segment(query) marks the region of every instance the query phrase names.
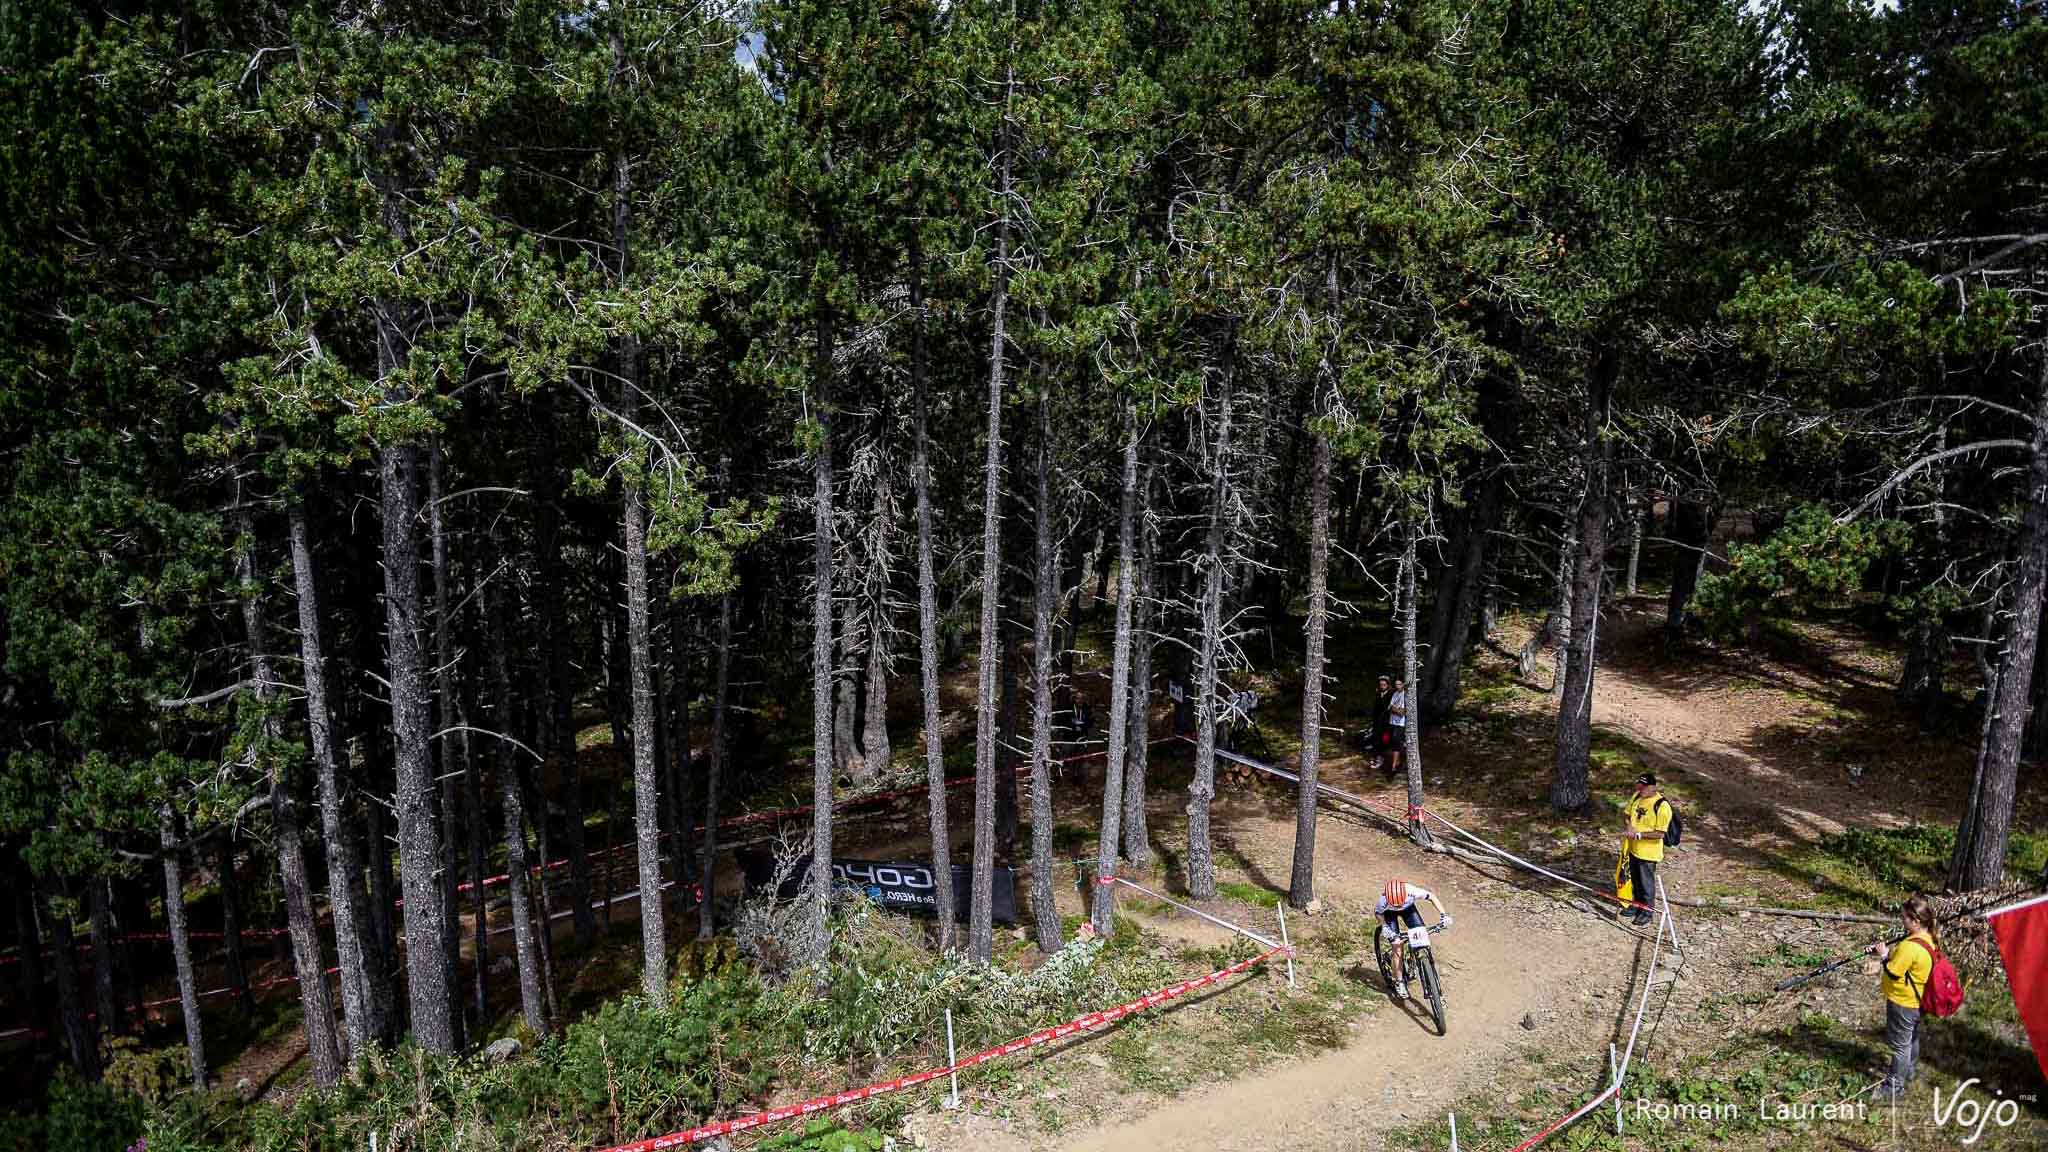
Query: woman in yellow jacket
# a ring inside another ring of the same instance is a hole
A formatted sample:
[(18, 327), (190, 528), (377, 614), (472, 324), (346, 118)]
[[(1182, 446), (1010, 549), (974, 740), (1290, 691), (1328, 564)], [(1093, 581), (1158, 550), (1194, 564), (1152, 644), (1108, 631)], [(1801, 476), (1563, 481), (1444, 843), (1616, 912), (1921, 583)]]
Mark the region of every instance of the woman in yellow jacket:
[(1871, 945), (1870, 953), (1881, 959), (1880, 989), (1886, 1000), (1886, 1038), (1892, 1054), (1891, 1071), (1873, 1092), (1873, 1101), (1898, 1100), (1916, 1074), (1920, 1045), (1921, 1003), (1933, 968), (1935, 914), (1930, 901), (1923, 895), (1915, 894), (1904, 903), (1901, 914), (1906, 936), (1888, 949), (1881, 943)]

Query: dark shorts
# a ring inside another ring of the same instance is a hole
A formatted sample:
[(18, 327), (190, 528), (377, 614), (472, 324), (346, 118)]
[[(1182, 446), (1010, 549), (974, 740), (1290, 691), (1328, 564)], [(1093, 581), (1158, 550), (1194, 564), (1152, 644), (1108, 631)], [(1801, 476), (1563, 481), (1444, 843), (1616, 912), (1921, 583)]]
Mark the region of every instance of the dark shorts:
[(1402, 909), (1391, 909), (1379, 915), (1385, 926), (1399, 931), (1402, 927), (1418, 928), (1424, 926), (1423, 918), (1417, 907), (1412, 903)]

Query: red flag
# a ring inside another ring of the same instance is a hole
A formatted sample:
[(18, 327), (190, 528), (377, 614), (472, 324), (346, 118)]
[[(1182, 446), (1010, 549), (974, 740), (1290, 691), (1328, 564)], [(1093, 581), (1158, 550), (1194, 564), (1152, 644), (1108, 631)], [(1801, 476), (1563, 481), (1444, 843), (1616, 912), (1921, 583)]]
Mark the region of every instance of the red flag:
[(1987, 913), (1999, 945), (2014, 1000), (2044, 1077), (2048, 1079), (2048, 897), (2039, 897)]

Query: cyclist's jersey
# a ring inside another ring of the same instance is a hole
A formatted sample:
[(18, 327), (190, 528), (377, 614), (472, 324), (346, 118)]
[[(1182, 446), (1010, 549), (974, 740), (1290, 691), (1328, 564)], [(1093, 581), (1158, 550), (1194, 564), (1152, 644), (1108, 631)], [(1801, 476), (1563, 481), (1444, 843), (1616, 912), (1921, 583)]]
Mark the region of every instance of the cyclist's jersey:
[(1426, 900), (1436, 904), (1434, 896), (1426, 889), (1415, 885), (1408, 885), (1407, 889), (1408, 899), (1406, 903), (1397, 906), (1390, 905), (1384, 893), (1378, 899), (1375, 912), (1379, 915), (1385, 915), (1391, 912), (1399, 912), (1415, 908), (1417, 901)]

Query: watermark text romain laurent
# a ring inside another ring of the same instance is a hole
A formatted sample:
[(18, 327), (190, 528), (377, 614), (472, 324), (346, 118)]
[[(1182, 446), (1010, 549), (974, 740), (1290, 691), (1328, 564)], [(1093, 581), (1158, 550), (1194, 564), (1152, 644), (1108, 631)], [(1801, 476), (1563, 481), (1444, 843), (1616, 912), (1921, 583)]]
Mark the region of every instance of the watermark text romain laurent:
[[(1692, 1102), (1654, 1100), (1638, 1097), (1631, 1110), (1636, 1123), (1679, 1125), (1714, 1125), (1755, 1121), (1764, 1125), (1867, 1121), (1878, 1108), (1862, 1097), (1836, 1101), (1816, 1101), (1761, 1094), (1752, 1102), (1725, 1100)], [(2019, 1120), (2020, 1104), (1997, 1090), (1988, 1091), (1975, 1077), (1960, 1081), (1948, 1092), (1937, 1086), (1932, 1096), (1932, 1127), (1955, 1136), (1962, 1145), (1975, 1145), (1987, 1130), (2010, 1127)]]
[(1675, 1102), (1636, 1098), (1632, 1116), (1636, 1121), (1665, 1124), (1723, 1124), (1753, 1119), (1769, 1124), (1866, 1120), (1870, 1115), (1868, 1101), (1811, 1101), (1760, 1096), (1752, 1103), (1731, 1101)]

